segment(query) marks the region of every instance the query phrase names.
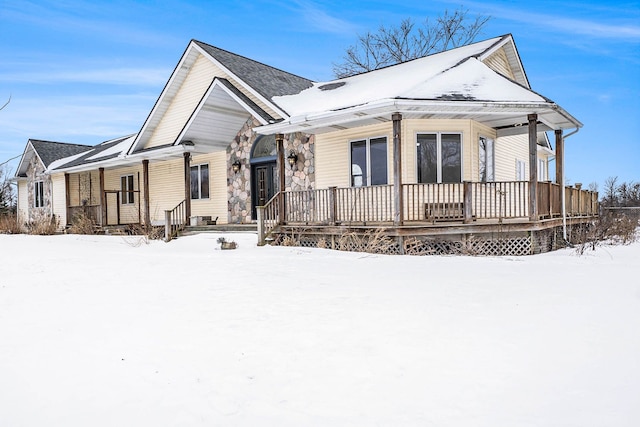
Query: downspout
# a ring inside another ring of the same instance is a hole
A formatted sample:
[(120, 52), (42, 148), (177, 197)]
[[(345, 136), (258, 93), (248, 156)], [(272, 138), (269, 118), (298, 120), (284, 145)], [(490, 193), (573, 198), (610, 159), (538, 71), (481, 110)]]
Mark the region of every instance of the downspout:
[[(565, 243), (571, 245), (567, 238), (567, 230), (566, 199), (565, 183), (566, 177), (566, 171), (564, 167), (565, 159), (566, 155), (566, 151), (563, 150), (562, 161), (563, 180), (561, 189), (562, 207), (563, 229), (563, 238)], [(578, 132), (580, 128), (576, 127), (574, 131), (568, 134), (563, 136), (563, 145), (565, 140)]]

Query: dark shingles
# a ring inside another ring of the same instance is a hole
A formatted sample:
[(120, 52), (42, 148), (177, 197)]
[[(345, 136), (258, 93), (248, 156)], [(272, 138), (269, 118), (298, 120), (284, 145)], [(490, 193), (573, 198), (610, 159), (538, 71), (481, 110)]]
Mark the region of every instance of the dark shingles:
[[(111, 154), (104, 156), (99, 156), (99, 154), (107, 150), (120, 143), (131, 136), (131, 135), (101, 143), (92, 147), (87, 147), (88, 151), (77, 158), (58, 166), (56, 169), (61, 169), (93, 163), (114, 158), (121, 154), (120, 152)], [(95, 157), (97, 158), (89, 159), (91, 157)]]
[(267, 99), (272, 100), (272, 97), (296, 94), (312, 86), (312, 81), (278, 69), (274, 68), (253, 60), (221, 49), (196, 40), (193, 41), (235, 75), (242, 80)]
[(46, 168), (53, 162), (60, 159), (78, 154), (91, 149), (93, 147), (86, 145), (65, 143), (61, 142), (38, 140), (31, 139), (30, 141), (34, 149), (44, 164)]

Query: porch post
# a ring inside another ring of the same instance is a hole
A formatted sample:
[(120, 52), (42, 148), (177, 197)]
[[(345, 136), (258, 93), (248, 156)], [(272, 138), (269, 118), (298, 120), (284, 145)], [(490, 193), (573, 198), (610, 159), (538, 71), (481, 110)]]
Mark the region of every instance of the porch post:
[(564, 188), (564, 143), (563, 132), (560, 128), (559, 130), (555, 130), (555, 137), (556, 159), (556, 183), (560, 185), (563, 190)]
[(144, 196), (145, 226), (149, 227), (151, 225), (150, 214), (149, 186), (149, 160), (146, 159), (142, 161), (143, 171), (143, 186)]
[(70, 177), (68, 173), (65, 173), (65, 192), (66, 214), (65, 212), (66, 218), (66, 224), (71, 224), (72, 217), (71, 219), (70, 217), (70, 191), (69, 193), (70, 185)]
[(99, 182), (100, 200), (101, 212), (100, 225), (103, 226), (107, 225), (107, 209), (106, 202), (105, 185), (104, 172), (104, 168), (99, 168)]
[(537, 204), (537, 118), (538, 118), (537, 114), (529, 114), (528, 117), (529, 151), (529, 169), (530, 173), (529, 180), (529, 217), (530, 221), (535, 221), (538, 219)]
[(394, 225), (398, 226), (403, 224), (403, 200), (402, 177), (402, 149), (401, 145), (402, 139), (401, 134), (402, 130), (401, 127), (402, 115), (399, 113), (392, 114), (393, 128), (393, 145), (394, 167)]
[(280, 197), (278, 199), (279, 224), (284, 224), (286, 219), (285, 210), (285, 166), (284, 143), (284, 134), (278, 133), (275, 137), (276, 142), (277, 154), (277, 159), (278, 177)]
[(184, 171), (185, 193), (185, 217), (186, 224), (189, 224), (191, 215), (191, 177), (190, 168), (191, 156), (189, 152), (183, 153), (184, 159)]

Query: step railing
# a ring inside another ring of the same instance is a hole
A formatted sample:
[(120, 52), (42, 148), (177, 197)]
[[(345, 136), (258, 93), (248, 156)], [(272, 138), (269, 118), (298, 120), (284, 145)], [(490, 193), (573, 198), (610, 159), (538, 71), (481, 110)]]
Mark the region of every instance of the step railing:
[(177, 236), (179, 232), (185, 228), (187, 224), (188, 218), (186, 218), (186, 200), (182, 200), (177, 206), (170, 210), (165, 210), (165, 241), (168, 242)]
[(280, 210), (282, 193), (279, 192), (271, 198), (264, 206), (256, 206), (258, 235), (258, 245), (262, 246), (266, 243), (266, 239), (277, 226), (281, 223)]

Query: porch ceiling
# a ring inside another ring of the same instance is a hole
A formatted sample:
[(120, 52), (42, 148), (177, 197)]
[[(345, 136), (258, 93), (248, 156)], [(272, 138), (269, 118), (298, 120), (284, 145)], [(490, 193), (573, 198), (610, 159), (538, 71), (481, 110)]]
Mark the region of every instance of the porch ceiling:
[(496, 129), (499, 136), (503, 136), (528, 133), (528, 114), (538, 114), (538, 132), (581, 127), (581, 123), (555, 104), (551, 103), (506, 103), (467, 101), (394, 100), (353, 107), (343, 110), (290, 118), (289, 120), (261, 127), (256, 129), (258, 133), (285, 133), (298, 131), (316, 134), (324, 133), (391, 121), (391, 115), (397, 112), (401, 113), (404, 119), (454, 119), (473, 120)]
[(226, 90), (221, 85), (216, 85), (210, 92), (192, 116), (179, 137), (177, 144), (191, 141), (194, 145), (194, 152), (199, 153), (225, 150), (241, 128), (252, 115)]

